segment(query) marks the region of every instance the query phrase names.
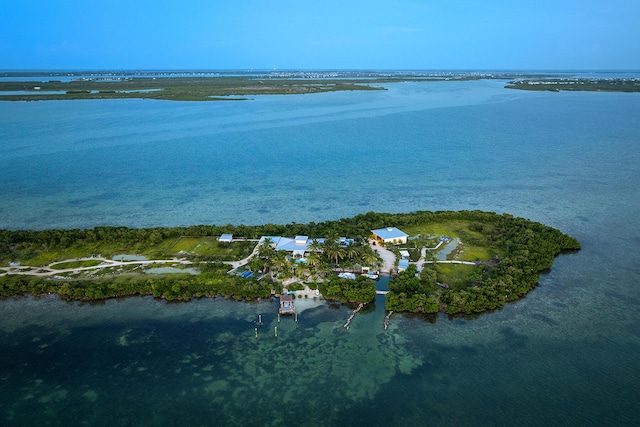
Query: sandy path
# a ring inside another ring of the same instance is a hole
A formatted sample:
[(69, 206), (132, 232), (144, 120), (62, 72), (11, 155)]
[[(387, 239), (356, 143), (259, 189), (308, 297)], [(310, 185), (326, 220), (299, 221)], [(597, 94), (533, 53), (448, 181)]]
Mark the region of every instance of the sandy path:
[(381, 273), (388, 273), (394, 268), (396, 259), (395, 254), (383, 247), (376, 245), (370, 245), (372, 249), (376, 251), (380, 255), (383, 260), (383, 265), (381, 268)]
[[(192, 263), (190, 261), (176, 258), (172, 259), (156, 260), (130, 261), (116, 261), (104, 258), (94, 257), (83, 258), (60, 261), (57, 261), (47, 266), (39, 267), (28, 266), (12, 267), (1, 267), (0, 270), (5, 270), (0, 276), (7, 274), (18, 274), (38, 276), (52, 276), (63, 273), (77, 273), (82, 271), (95, 270), (112, 267), (131, 265), (147, 265), (156, 263), (163, 264), (170, 263), (174, 264), (178, 263), (187, 265)], [(98, 260), (103, 262), (99, 265), (93, 266), (62, 269), (57, 269), (50, 267), (58, 264), (71, 261), (82, 261), (85, 260)]]

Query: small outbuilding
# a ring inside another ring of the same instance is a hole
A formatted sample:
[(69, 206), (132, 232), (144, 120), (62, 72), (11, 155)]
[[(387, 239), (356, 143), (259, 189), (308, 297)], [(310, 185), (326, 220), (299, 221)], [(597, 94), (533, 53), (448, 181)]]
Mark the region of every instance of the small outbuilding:
[(408, 234), (407, 234), (395, 227), (389, 227), (380, 229), (372, 230), (373, 237), (376, 241), (384, 243), (403, 244), (407, 243)]
[(233, 238), (233, 235), (231, 234), (222, 234), (218, 239), (219, 242), (226, 243), (231, 243)]

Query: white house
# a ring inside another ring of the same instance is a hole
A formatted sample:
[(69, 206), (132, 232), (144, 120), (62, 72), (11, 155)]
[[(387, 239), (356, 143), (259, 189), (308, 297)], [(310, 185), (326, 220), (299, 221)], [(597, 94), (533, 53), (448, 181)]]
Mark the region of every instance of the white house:
[(232, 242), (233, 236), (232, 234), (222, 234), (218, 239), (219, 242), (230, 243)]
[[(259, 241), (259, 245), (263, 243), (268, 238), (271, 242), (271, 246), (276, 250), (281, 250), (289, 252), (293, 255), (304, 256), (306, 252), (310, 252), (310, 246), (313, 244), (314, 240), (321, 244), (325, 242), (324, 238), (311, 239), (307, 236), (297, 235), (294, 239), (290, 238), (278, 236), (262, 236)], [(354, 239), (344, 237), (340, 237), (337, 242), (340, 246), (345, 247), (354, 243)]]
[(292, 253), (293, 256), (297, 255), (304, 256), (305, 252), (308, 252), (313, 240), (317, 240), (319, 243), (323, 243), (325, 239), (309, 239), (308, 236), (297, 236), (293, 239), (279, 236), (262, 236), (258, 244), (261, 244), (268, 238), (272, 243), (272, 247), (277, 250), (283, 250)]
[(407, 242), (408, 235), (395, 227), (388, 227), (380, 229), (371, 230), (373, 234), (373, 238), (378, 241), (383, 243), (406, 244)]

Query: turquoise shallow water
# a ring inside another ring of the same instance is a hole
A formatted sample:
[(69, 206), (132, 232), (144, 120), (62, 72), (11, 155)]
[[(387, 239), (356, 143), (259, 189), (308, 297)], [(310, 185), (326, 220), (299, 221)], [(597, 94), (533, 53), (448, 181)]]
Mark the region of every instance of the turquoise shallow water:
[[(391, 84), (388, 91), (289, 97), (258, 97), (250, 102), (198, 103), (135, 101), (0, 103), (0, 227), (9, 228), (86, 227), (108, 223), (132, 226), (319, 221), (369, 211), (476, 209), (513, 213), (560, 228), (583, 242), (582, 252), (561, 256), (528, 297), (495, 313), (453, 319), (394, 316), (388, 331), (382, 329), (384, 297), (379, 296), (374, 307), (357, 315), (349, 331), (342, 327), (350, 313), (347, 307), (323, 304), (305, 309), (297, 325), (290, 317), (277, 324), (275, 302), (245, 304), (220, 299), (171, 304), (147, 298), (115, 300), (96, 305), (64, 303), (55, 297), (0, 300), (0, 417), (5, 425), (79, 424), (100, 425), (283, 425), (292, 422), (307, 425), (404, 425), (408, 423), (450, 425), (633, 425), (639, 415), (640, 329), (637, 209), (640, 205), (640, 97), (636, 94), (515, 92), (502, 89), (499, 81)], [(254, 329), (258, 313), (265, 319), (256, 340)]]

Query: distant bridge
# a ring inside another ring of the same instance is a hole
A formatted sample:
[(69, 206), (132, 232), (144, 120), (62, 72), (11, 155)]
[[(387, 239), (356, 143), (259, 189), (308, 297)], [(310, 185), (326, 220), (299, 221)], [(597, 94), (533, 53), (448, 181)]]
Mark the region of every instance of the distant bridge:
[(381, 295), (385, 295), (389, 292), (388, 290), (386, 291), (382, 290), (378, 290), (377, 289), (376, 294)]

